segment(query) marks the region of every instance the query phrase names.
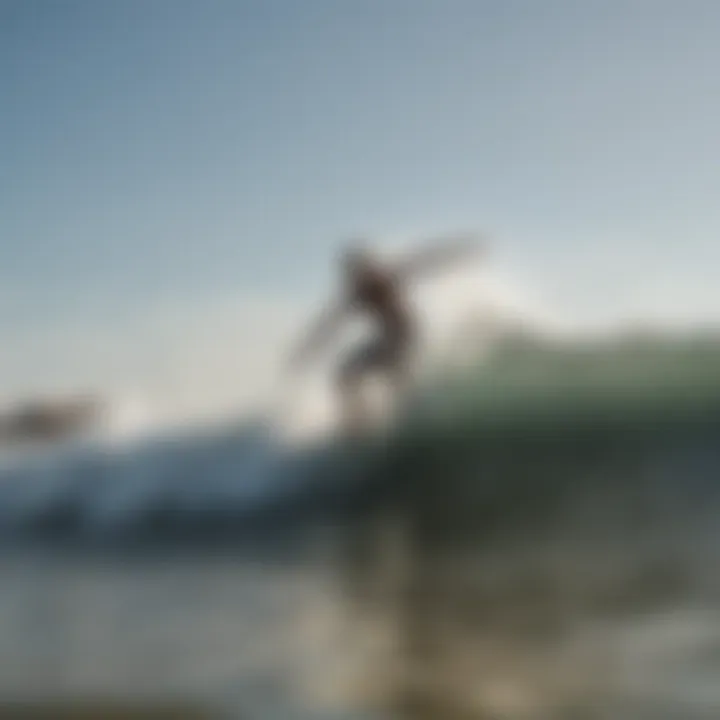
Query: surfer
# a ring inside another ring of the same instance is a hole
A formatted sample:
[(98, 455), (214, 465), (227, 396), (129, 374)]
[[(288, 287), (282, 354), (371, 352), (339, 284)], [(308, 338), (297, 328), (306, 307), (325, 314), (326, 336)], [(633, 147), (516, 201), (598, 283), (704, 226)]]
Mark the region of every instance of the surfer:
[(361, 314), (374, 321), (377, 331), (373, 338), (353, 350), (339, 363), (336, 380), (344, 421), (350, 428), (355, 428), (365, 420), (361, 400), (361, 384), (367, 375), (377, 373), (385, 376), (389, 380), (395, 398), (402, 398), (407, 390), (417, 341), (416, 322), (406, 297), (406, 290), (409, 282), (477, 253), (481, 248), (474, 236), (462, 236), (419, 251), (399, 262), (392, 264), (382, 262), (362, 244), (354, 243), (345, 249), (340, 257), (341, 273), (341, 290), (339, 299), (323, 312), (291, 358), (291, 367), (300, 368), (331, 339), (344, 320), (355, 314)]

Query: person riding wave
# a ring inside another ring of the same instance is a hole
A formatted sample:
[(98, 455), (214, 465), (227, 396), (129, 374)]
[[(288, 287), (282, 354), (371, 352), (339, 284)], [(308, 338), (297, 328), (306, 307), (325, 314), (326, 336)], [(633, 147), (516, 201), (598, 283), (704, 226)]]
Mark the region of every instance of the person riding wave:
[(407, 390), (417, 346), (417, 322), (407, 299), (407, 288), (411, 282), (477, 255), (484, 250), (476, 235), (463, 235), (421, 250), (398, 262), (384, 263), (362, 244), (354, 243), (346, 247), (340, 258), (341, 274), (341, 297), (323, 312), (303, 341), (291, 356), (290, 367), (296, 370), (305, 366), (332, 338), (344, 321), (353, 315), (364, 315), (374, 322), (376, 329), (374, 337), (349, 352), (338, 365), (336, 385), (340, 400), (345, 424), (352, 428), (362, 424), (364, 419), (360, 389), (365, 376), (376, 373), (384, 375), (390, 381), (395, 397), (402, 397)]

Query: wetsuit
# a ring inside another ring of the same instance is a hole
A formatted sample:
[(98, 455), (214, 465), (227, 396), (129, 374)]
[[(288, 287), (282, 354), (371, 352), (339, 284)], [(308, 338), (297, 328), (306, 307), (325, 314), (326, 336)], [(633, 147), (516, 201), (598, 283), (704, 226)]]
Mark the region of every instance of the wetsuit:
[(387, 271), (378, 271), (368, 274), (356, 283), (350, 302), (352, 308), (367, 314), (378, 323), (378, 335), (350, 353), (340, 365), (340, 380), (345, 382), (355, 379), (359, 374), (376, 371), (400, 373), (406, 369), (414, 344), (415, 334), (412, 320), (396, 279), (392, 273)]

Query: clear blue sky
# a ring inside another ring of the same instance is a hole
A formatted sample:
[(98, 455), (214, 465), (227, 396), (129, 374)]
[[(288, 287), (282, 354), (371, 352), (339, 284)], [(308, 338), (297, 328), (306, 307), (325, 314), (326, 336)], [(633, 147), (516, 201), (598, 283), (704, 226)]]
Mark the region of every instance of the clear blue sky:
[(647, 293), (711, 316), (720, 314), (719, 268), (720, 188), (720, 3), (712, 0), (351, 0), (0, 0), (0, 317), (15, 358), (0, 363), (5, 391), (80, 372), (69, 349), (80, 331), (123, 347), (126, 362), (114, 372), (131, 374), (142, 366), (140, 347), (130, 354), (134, 327), (158, 308), (203, 307), (224, 298), (268, 298), (290, 302), (314, 293), (327, 278), (332, 249), (339, 238), (357, 232), (399, 234), (478, 225), (498, 233), (498, 250), (519, 267), (532, 268), (554, 302), (600, 307), (642, 269)]

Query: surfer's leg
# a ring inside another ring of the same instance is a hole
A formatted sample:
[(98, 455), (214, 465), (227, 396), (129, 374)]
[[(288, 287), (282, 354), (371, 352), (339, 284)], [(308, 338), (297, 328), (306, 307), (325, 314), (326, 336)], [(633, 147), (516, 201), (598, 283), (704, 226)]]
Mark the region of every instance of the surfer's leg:
[(386, 345), (382, 361), (382, 368), (388, 382), (392, 403), (396, 410), (402, 407), (411, 390), (413, 375), (413, 343), (408, 340), (401, 338)]
[(350, 430), (361, 429), (370, 421), (364, 401), (362, 387), (366, 376), (371, 372), (381, 368), (384, 361), (384, 348), (379, 342), (370, 342), (350, 353), (345, 360), (341, 363), (337, 377), (337, 387), (340, 401), (343, 424)]
[(389, 398), (389, 406), (391, 409), (391, 414), (396, 417), (402, 412), (409, 398), (412, 386), (412, 376), (409, 365), (401, 359), (394, 359), (392, 363), (386, 368), (386, 375), (388, 384)]

